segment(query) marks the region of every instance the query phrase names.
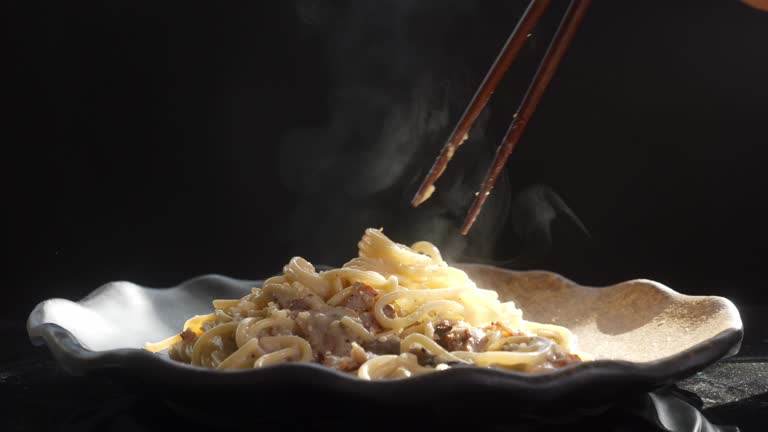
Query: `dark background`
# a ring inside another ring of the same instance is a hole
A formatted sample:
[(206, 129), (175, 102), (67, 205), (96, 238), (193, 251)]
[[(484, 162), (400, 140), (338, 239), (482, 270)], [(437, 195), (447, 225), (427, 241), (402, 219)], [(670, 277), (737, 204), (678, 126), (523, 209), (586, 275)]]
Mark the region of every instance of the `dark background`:
[[(397, 241), (433, 240), (452, 259), (499, 263), (512, 268), (549, 268), (585, 284), (608, 284), (635, 277), (653, 278), (685, 293), (724, 295), (739, 305), (766, 303), (763, 256), (767, 238), (764, 170), (768, 140), (768, 15), (734, 1), (595, 1), (475, 229), (467, 239), (457, 234), (463, 215), (554, 29), (565, 2), (557, 1), (508, 74), (487, 111), (439, 184), (434, 198), (418, 210), (408, 207), (410, 196), (527, 4), (522, 1), (281, 1), (231, 5), (220, 2), (64, 1), (5, 1), (4, 91), (3, 171), (7, 188), (3, 239), (7, 265), (3, 313), (21, 319), (43, 298), (79, 298), (105, 282), (122, 279), (152, 286), (168, 286), (206, 272), (254, 279), (280, 270), (293, 254), (317, 263), (339, 265), (356, 253), (355, 244), (366, 226), (382, 227)], [(581, 230), (566, 205), (589, 232)]]

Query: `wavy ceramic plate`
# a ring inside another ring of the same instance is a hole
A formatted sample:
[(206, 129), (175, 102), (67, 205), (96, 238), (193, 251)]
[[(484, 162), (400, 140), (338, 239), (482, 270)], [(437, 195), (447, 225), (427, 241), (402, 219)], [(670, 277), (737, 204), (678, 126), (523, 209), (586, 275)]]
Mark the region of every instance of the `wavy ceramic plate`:
[[(362, 404), (400, 404), (434, 406), (436, 400), (487, 407), (496, 403), (514, 411), (566, 405), (575, 409), (603, 406), (630, 394), (650, 391), (688, 376), (721, 359), (738, 353), (743, 333), (739, 312), (729, 300), (720, 297), (686, 296), (650, 280), (636, 280), (600, 288), (581, 286), (555, 274), (538, 271), (519, 272), (481, 265), (460, 265), (481, 287), (497, 290), (502, 300), (512, 300), (521, 308), (525, 319), (569, 327), (578, 337), (581, 349), (594, 355), (596, 360), (545, 373), (527, 374), (488, 368), (458, 367), (445, 371), (401, 380), (370, 382), (317, 365), (294, 363), (277, 365), (257, 370), (225, 372), (192, 367), (140, 349), (146, 341), (158, 341), (178, 332), (188, 316), (210, 312), (213, 298), (240, 298), (258, 283), (211, 275), (196, 278), (169, 289), (153, 289), (126, 282), (114, 282), (101, 287), (79, 302), (53, 298), (37, 305), (28, 318), (28, 334), (35, 345), (46, 345), (63, 368), (72, 373), (107, 375), (146, 391), (160, 392), (188, 407), (205, 406), (215, 411), (213, 400), (242, 400), (245, 408), (259, 399), (277, 408), (296, 403), (296, 394), (304, 400), (330, 397)], [(227, 410), (233, 412), (230, 401)]]

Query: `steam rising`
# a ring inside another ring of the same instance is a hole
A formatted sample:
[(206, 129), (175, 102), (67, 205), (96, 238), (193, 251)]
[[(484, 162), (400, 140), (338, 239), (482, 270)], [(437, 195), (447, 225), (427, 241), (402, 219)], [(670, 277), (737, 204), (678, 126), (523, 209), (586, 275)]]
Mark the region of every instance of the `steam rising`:
[(580, 219), (557, 193), (547, 185), (534, 185), (517, 194), (510, 206), (509, 219), (508, 223), (518, 242), (518, 247), (521, 251), (518, 256), (499, 261), (484, 260), (488, 263), (516, 268), (525, 268), (537, 265), (553, 247), (553, 225), (558, 218), (570, 224), (583, 234), (586, 238), (591, 239), (591, 235)]
[[(285, 225), (286, 239), (313, 263), (339, 265), (356, 253), (356, 243), (366, 227), (383, 227), (386, 235), (403, 244), (425, 239), (436, 244), (448, 260), (475, 259), (484, 260), (493, 255), (495, 243), (506, 224), (512, 194), (506, 175), (502, 175), (468, 238), (459, 233), (462, 220), (493, 156), (499, 137), (485, 135), (491, 108), (486, 108), (441, 179), (431, 200), (414, 210), (408, 203), (501, 45), (488, 44), (487, 35), (455, 32), (480, 7), (469, 1), (359, 0), (329, 6), (327, 2), (298, 0), (296, 12), (314, 38), (319, 35), (325, 42), (325, 66), (331, 79), (327, 95), (328, 115), (325, 124), (303, 126), (282, 137), (280, 167), (281, 182), (295, 194), (297, 203)], [(552, 238), (537, 228), (537, 222), (548, 227), (553, 217), (567, 208), (553, 191), (540, 188), (519, 197), (512, 209), (522, 223), (514, 228), (522, 239), (534, 233), (549, 245)], [(487, 46), (483, 62), (467, 71), (462, 58), (476, 46)], [(515, 6), (519, 17), (524, 6), (522, 2)]]

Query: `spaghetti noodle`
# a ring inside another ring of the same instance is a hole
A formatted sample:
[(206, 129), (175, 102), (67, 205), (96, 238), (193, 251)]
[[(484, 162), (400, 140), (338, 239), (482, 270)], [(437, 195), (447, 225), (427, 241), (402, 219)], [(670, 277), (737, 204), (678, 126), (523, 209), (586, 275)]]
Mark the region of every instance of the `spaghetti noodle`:
[(367, 229), (359, 244), (359, 256), (339, 268), (319, 272), (303, 258), (295, 257), (284, 267), (282, 275), (272, 277), (240, 299), (213, 301), (214, 313), (192, 317), (183, 327), (183, 332), (160, 342), (147, 344), (146, 349), (155, 353), (166, 349), (172, 359), (197, 366), (226, 370), (256, 368), (287, 362), (315, 362), (367, 379), (401, 378), (447, 369), (458, 364), (503, 368), (525, 372), (545, 371), (582, 361), (583, 355), (576, 353), (575, 336), (565, 327), (525, 321), (513, 302), (501, 302), (496, 291), (479, 288), (462, 270), (447, 265), (435, 245), (422, 241), (409, 247), (393, 242), (381, 230)]

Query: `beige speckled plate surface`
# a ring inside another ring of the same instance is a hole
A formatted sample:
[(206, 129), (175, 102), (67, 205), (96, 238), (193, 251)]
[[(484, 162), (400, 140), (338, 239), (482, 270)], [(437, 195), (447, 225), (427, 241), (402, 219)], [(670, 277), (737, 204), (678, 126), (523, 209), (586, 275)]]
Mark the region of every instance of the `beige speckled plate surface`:
[[(496, 290), (504, 301), (513, 301), (523, 312), (523, 318), (531, 321), (555, 324), (567, 327), (577, 335), (579, 348), (597, 359), (610, 360), (622, 360), (636, 363), (657, 361), (669, 357), (706, 342), (722, 332), (741, 329), (742, 325), (738, 311), (728, 299), (714, 296), (691, 296), (680, 294), (661, 284), (648, 280), (634, 280), (602, 288), (584, 287), (554, 273), (539, 271), (518, 272), (481, 265), (465, 264), (461, 266), (479, 286)], [(722, 354), (736, 354), (734, 350)]]

